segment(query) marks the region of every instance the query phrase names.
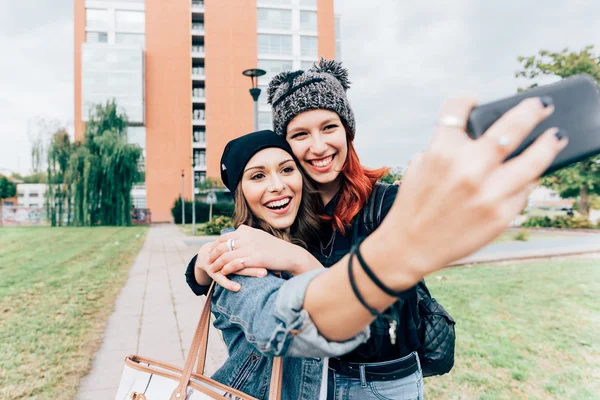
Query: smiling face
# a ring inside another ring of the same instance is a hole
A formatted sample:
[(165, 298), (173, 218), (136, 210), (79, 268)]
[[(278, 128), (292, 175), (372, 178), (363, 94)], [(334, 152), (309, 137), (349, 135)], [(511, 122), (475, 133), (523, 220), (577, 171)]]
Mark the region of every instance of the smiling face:
[(302, 167), (309, 176), (318, 183), (322, 190), (332, 189), (336, 191), (339, 186), (340, 174), (346, 160), (348, 149), (346, 132), (337, 113), (328, 110), (317, 109), (300, 113), (291, 120), (287, 127), (286, 139), (300, 162)]
[(256, 153), (249, 161), (245, 167), (241, 182), (241, 189), (248, 206), (255, 216), (276, 229), (284, 230), (290, 227), (295, 221), (302, 199), (302, 176), (293, 158), (285, 151), (279, 148), (267, 148)]

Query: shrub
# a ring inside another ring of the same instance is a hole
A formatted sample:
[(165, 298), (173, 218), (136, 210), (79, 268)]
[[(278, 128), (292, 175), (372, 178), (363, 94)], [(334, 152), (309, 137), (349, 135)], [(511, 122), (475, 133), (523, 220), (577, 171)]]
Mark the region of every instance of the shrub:
[(233, 227), (233, 222), (232, 218), (225, 216), (216, 216), (218, 217), (213, 217), (212, 221), (208, 222), (204, 225), (204, 232), (208, 235), (219, 235), (222, 230), (226, 228), (230, 228)]
[[(234, 205), (232, 202), (219, 202), (213, 205), (213, 218), (216, 216), (224, 216), (233, 217)], [(209, 221), (209, 205), (200, 201), (196, 201), (196, 223), (203, 223)], [(181, 200), (179, 199), (175, 201), (175, 202), (171, 210), (175, 223), (180, 225), (181, 221)], [(192, 219), (192, 201), (185, 201), (185, 223), (191, 223)]]
[(528, 241), (529, 237), (529, 231), (526, 229), (522, 229), (514, 235), (513, 239), (517, 241)]
[(525, 227), (558, 228), (561, 229), (589, 229), (594, 227), (587, 218), (579, 216), (559, 216), (552, 218), (546, 217), (531, 217), (521, 226)]

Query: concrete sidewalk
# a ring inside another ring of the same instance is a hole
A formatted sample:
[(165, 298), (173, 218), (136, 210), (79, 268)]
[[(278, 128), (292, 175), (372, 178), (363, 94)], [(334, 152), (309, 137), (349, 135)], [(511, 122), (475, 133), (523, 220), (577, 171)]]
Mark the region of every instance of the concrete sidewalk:
[[(130, 271), (128, 280), (117, 299), (114, 311), (108, 320), (104, 334), (104, 341), (95, 355), (91, 371), (81, 384), (77, 399), (82, 400), (102, 400), (113, 399), (119, 384), (125, 357), (130, 354), (136, 354), (183, 367), (184, 362), (206, 297), (199, 298), (193, 294), (186, 283), (184, 274), (187, 263), (198, 250), (196, 246), (188, 246), (183, 242), (187, 237), (174, 225), (158, 225), (150, 228), (147, 238)], [(227, 355), (226, 348), (218, 332), (211, 326), (206, 373), (211, 375), (221, 364)]]

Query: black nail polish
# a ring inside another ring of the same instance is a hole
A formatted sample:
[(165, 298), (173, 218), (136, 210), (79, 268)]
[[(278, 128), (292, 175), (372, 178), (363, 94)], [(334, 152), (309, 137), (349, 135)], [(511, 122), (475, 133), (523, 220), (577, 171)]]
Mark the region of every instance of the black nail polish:
[(553, 104), (553, 100), (552, 97), (548, 96), (544, 96), (540, 98), (540, 100), (544, 107), (548, 107), (548, 106)]
[(560, 130), (554, 134), (559, 141), (566, 137), (568, 137), (568, 135), (566, 131), (564, 130)]

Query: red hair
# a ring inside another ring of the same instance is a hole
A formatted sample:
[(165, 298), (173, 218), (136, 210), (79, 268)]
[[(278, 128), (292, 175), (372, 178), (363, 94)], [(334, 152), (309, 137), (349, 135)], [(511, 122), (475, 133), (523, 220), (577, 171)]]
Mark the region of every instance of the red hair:
[(374, 184), (382, 177), (389, 172), (390, 168), (369, 169), (362, 166), (353, 145), (350, 134), (351, 130), (343, 121), (343, 125), (346, 131), (347, 143), (347, 155), (346, 160), (341, 172), (342, 178), (338, 202), (334, 210), (333, 216), (322, 216), (324, 220), (332, 223), (334, 229), (337, 229), (340, 233), (345, 234), (345, 227), (349, 226), (352, 220), (366, 204), (372, 191)]

